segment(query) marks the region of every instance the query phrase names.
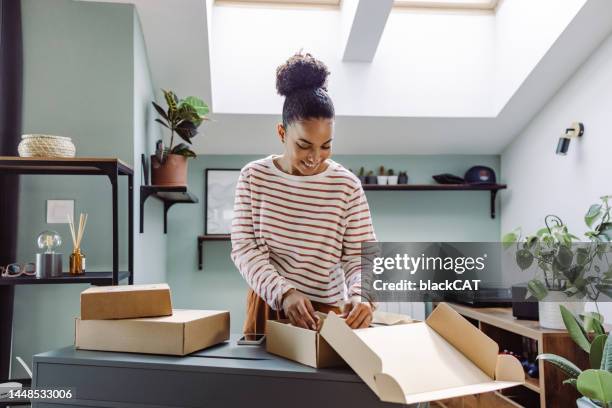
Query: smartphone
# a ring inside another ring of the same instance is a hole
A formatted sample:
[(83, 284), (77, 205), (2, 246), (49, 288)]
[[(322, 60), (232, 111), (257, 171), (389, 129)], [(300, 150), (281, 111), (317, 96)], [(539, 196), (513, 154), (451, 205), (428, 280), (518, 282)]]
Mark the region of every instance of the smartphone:
[(264, 342), (265, 338), (265, 334), (244, 334), (237, 342), (238, 345), (260, 345)]

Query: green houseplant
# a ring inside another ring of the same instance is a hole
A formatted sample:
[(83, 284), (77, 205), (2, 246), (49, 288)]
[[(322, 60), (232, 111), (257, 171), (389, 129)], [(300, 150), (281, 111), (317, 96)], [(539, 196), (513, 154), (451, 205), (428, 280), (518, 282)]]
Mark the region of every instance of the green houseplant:
[[(170, 144), (165, 147), (163, 140), (157, 141), (156, 152), (151, 158), (152, 180), (153, 185), (168, 185), (175, 186), (187, 184), (187, 159), (197, 155), (191, 149), (192, 140), (198, 133), (198, 127), (207, 119), (206, 115), (210, 112), (208, 106), (199, 98), (192, 96), (180, 100), (175, 93), (171, 91), (163, 90), (165, 100), (168, 108), (164, 109), (153, 100), (152, 104), (160, 117), (154, 120), (170, 131)], [(183, 142), (175, 143), (175, 136), (179, 137)]]
[(607, 256), (611, 246), (612, 230), (611, 209), (608, 202), (610, 196), (603, 196), (600, 203), (591, 205), (584, 218), (586, 224), (589, 229), (584, 235), (587, 242), (580, 242), (579, 238), (569, 232), (567, 227), (559, 217), (552, 215), (545, 216), (545, 227), (540, 229), (536, 233), (522, 237), (520, 227), (504, 236), (501, 241), (506, 249), (516, 247), (515, 257), (519, 269), (526, 270), (537, 264), (537, 275), (527, 283), (529, 293), (540, 301), (540, 324), (545, 327), (563, 329), (563, 321), (556, 301), (565, 303), (567, 308), (573, 308), (575, 313), (582, 306), (581, 299), (596, 301), (602, 292), (612, 297), (612, 268)]
[(398, 175), (396, 175), (393, 169), (389, 169), (387, 172), (388, 182), (389, 185), (394, 185), (398, 184)]
[(566, 328), (574, 342), (582, 349), (589, 354), (589, 362), (591, 368), (583, 371), (572, 362), (565, 358), (554, 354), (541, 354), (536, 358), (557, 366), (569, 377), (562, 383), (574, 386), (583, 397), (576, 402), (579, 407), (597, 406), (604, 407), (612, 407), (612, 341), (609, 334), (605, 333), (602, 315), (593, 312), (578, 316), (574, 315), (565, 306), (560, 306), (560, 311)]

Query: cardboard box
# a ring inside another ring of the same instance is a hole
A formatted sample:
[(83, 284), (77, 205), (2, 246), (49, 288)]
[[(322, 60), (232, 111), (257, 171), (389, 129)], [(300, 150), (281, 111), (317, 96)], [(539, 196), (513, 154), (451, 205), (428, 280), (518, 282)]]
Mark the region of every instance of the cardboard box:
[(323, 323), (321, 335), (362, 379), (382, 401), (409, 404), (482, 393), (518, 385), (524, 383), (524, 373), (520, 362), (510, 355), (498, 355), (498, 345), (446, 304), (441, 303), (424, 322), (353, 330), (338, 315), (330, 314)]
[(178, 355), (185, 355), (222, 342), (229, 339), (230, 316), (228, 311), (186, 310), (175, 309), (171, 316), (147, 318), (112, 320), (89, 320), (75, 319), (75, 346), (79, 349), (141, 353)]
[(170, 290), (167, 284), (162, 284), (134, 285), (104, 286), (88, 288), (81, 293), (81, 320), (117, 319), (164, 316), (172, 315), (172, 308)]
[[(334, 367), (347, 365), (342, 359), (320, 335), (317, 331), (297, 327), (290, 324), (288, 320), (268, 320), (266, 326), (266, 348), (267, 352), (281, 356), (315, 368)], [(324, 319), (326, 315), (317, 313), (320, 318)]]

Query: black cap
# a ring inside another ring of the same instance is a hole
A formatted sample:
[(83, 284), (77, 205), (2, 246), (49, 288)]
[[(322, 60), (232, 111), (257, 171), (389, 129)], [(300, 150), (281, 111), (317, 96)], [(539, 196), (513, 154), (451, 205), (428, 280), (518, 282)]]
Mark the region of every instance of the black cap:
[(466, 171), (464, 178), (466, 183), (471, 184), (496, 184), (496, 178), (494, 170), (488, 167), (484, 166), (474, 166)]

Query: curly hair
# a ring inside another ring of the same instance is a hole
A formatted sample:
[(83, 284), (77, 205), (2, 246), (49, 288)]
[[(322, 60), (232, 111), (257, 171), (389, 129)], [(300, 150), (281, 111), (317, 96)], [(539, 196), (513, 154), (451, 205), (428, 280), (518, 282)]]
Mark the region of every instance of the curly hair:
[(327, 91), (327, 78), (330, 73), (326, 65), (321, 61), (314, 58), (311, 54), (299, 52), (292, 56), (282, 65), (277, 68), (276, 75), (276, 87), (278, 94), (285, 97), (282, 116), (285, 127), (296, 121), (314, 118), (334, 118), (335, 114), (333, 103)]

